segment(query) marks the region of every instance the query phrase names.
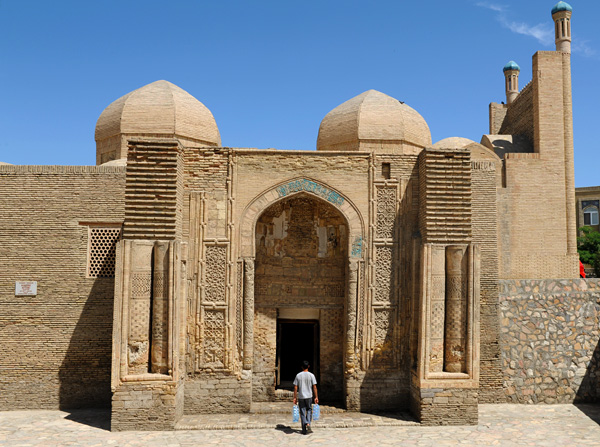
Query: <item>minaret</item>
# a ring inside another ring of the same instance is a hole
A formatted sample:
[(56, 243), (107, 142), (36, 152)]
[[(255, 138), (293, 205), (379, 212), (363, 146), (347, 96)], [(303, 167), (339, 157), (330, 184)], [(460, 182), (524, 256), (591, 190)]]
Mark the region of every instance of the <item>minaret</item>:
[(577, 252), (576, 212), (574, 178), (574, 155), (573, 132), (572, 103), (571, 70), (570, 58), (571, 48), (571, 22), (572, 8), (567, 2), (559, 1), (552, 9), (551, 13), (555, 24), (555, 33), (556, 51), (562, 54), (563, 102), (563, 118), (564, 150), (565, 176), (566, 215), (567, 225), (567, 254), (576, 257)]
[(571, 53), (571, 23), (572, 7), (567, 3), (563, 1), (559, 1), (552, 9), (552, 15), (555, 25), (555, 37), (556, 51), (567, 53)]
[(512, 61), (510, 61), (504, 66), (503, 70), (505, 77), (505, 87), (507, 104), (511, 104), (515, 100), (519, 93), (518, 80), (520, 69), (519, 65)]

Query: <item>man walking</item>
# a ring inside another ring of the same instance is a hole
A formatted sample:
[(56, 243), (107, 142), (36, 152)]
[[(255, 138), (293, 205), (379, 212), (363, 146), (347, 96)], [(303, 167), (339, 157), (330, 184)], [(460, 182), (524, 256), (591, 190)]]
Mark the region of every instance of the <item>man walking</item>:
[(312, 420), (312, 411), (313, 391), (314, 393), (314, 403), (319, 404), (315, 375), (308, 371), (310, 365), (308, 361), (303, 361), (302, 367), (303, 371), (297, 374), (293, 383), (294, 387), (294, 404), (298, 404), (299, 408), (302, 426), (302, 435), (312, 431), (310, 424)]

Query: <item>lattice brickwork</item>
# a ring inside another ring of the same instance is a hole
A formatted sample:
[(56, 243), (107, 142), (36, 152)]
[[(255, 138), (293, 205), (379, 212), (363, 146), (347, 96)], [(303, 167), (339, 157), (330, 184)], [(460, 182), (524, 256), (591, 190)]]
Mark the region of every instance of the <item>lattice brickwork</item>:
[(117, 227), (89, 227), (89, 234), (88, 269), (88, 277), (95, 278), (115, 277), (115, 252), (116, 244), (121, 236), (121, 226)]

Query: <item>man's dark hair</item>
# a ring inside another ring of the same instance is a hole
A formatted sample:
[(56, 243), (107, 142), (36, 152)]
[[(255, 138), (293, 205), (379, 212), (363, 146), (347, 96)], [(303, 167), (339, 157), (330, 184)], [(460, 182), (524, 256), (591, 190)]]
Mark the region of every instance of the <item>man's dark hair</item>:
[(303, 370), (308, 369), (310, 365), (308, 361), (307, 362), (306, 360), (302, 362), (302, 364)]

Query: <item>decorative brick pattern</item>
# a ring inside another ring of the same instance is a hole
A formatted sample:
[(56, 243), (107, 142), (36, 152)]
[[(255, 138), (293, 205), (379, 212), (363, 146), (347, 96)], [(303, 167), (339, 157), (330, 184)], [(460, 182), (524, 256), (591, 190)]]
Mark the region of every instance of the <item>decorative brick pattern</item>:
[(110, 278), (115, 276), (115, 250), (116, 244), (121, 236), (121, 227), (106, 227), (89, 227), (89, 234), (88, 271), (88, 277), (93, 278), (103, 277)]
[(127, 239), (158, 239), (169, 240), (175, 238), (178, 224), (177, 220), (178, 198), (178, 144), (176, 140), (166, 140), (165, 142), (155, 141), (151, 142), (137, 141), (130, 142), (130, 148), (128, 155), (125, 200), (125, 221), (123, 231), (123, 237)]
[(469, 150), (458, 150), (426, 149), (419, 155), (419, 185), (420, 193), (419, 226), (424, 243), (432, 243), (469, 242), (471, 238), (471, 175), (470, 154)]

